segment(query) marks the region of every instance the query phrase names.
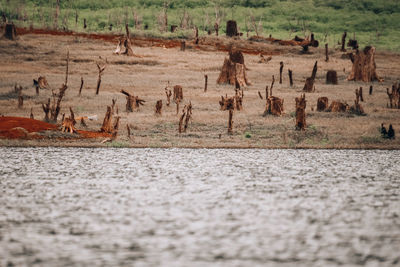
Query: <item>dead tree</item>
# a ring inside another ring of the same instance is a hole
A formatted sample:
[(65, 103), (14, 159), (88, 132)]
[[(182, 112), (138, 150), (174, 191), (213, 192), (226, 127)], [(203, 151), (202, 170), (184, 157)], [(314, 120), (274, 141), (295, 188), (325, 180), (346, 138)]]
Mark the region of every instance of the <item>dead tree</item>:
[(33, 110), (33, 108), (31, 108), (30, 115), (30, 119), (34, 119)]
[(79, 92), (79, 96), (81, 96), (81, 93), (83, 88), (84, 82), (83, 77), (81, 77), (81, 82)]
[(86, 18), (84, 18), (84, 22), (83, 20), (84, 24), (83, 28), (86, 29), (87, 27)]
[(97, 63), (96, 63), (98, 70), (98, 75), (97, 84), (96, 91), (96, 95), (100, 94), (99, 93), (101, 82), (101, 78), (106, 67), (106, 65), (101, 66)]
[(296, 104), (296, 130), (305, 130), (306, 124), (306, 117), (305, 113), (306, 105), (305, 94), (304, 94), (299, 97), (297, 97), (295, 98)]
[(50, 109), (50, 121), (54, 123), (56, 123), (61, 107), (60, 105), (63, 98), (68, 87), (64, 84), (63, 84), (61, 88), (59, 90), (58, 94), (54, 93), (54, 91), (52, 91), (53, 101), (52, 105)]
[(246, 86), (250, 84), (247, 78), (245, 65), (244, 64), (244, 59), (243, 55), (241, 51), (234, 51), (230, 50), (229, 54), (229, 58), (225, 58), (224, 63), (217, 81), (218, 84), (229, 84), (234, 85), (238, 84), (241, 86)]
[(236, 110), (240, 110), (239, 111), (243, 109), (243, 89), (241, 90), (237, 89), (236, 91), (235, 89), (235, 98), (234, 96), (235, 100)]
[(162, 100), (158, 100), (156, 103), (155, 110), (155, 114), (158, 115), (162, 115)]
[(346, 52), (345, 45), (345, 41), (347, 36), (347, 32), (345, 31), (342, 36), (341, 46), (341, 50), (342, 52)]
[(281, 60), (280, 64), (280, 68), (279, 73), (280, 71), (279, 83), (282, 84), (282, 73), (284, 65), (284, 64)]
[(128, 124), (126, 125), (127, 131), (127, 135), (128, 139), (131, 139), (131, 130)]
[(308, 92), (313, 92), (315, 89), (314, 85), (317, 69), (317, 61), (316, 61), (313, 68), (311, 77), (309, 77), (307, 78), (304, 86), (303, 91)]
[(229, 38), (230, 37), (238, 36), (237, 24), (236, 21), (232, 20), (228, 20), (230, 21), (227, 21), (226, 28), (226, 34)]
[(364, 102), (363, 95), (363, 89), (361, 86), (359, 89), (359, 98), (361, 102)]
[(234, 110), (230, 109), (229, 110), (228, 125), (228, 134), (231, 134), (229, 135), (233, 134), (233, 114)]
[(319, 97), (317, 101), (317, 111), (320, 112), (325, 111), (327, 110), (329, 105), (328, 104), (328, 98), (326, 97)]
[[(66, 70), (65, 83), (63, 83), (67, 86), (68, 85), (68, 81), (69, 67), (69, 51), (67, 51), (66, 66)], [(58, 4), (59, 2), (59, 0), (58, 0)]]
[(131, 44), (129, 29), (128, 24), (125, 25), (126, 33), (126, 37), (124, 41), (125, 51), (121, 54), (124, 54), (128, 56), (134, 56), (133, 50)]
[(191, 120), (192, 112), (192, 106), (191, 101), (188, 106), (187, 104), (186, 110), (186, 114), (184, 127), (184, 131), (185, 133), (188, 127), (189, 121)]
[(373, 86), (371, 85), (369, 89), (369, 95), (372, 95), (373, 91)]
[(179, 105), (180, 103), (183, 99), (183, 91), (182, 86), (178, 85), (176, 85), (174, 86), (173, 99), (176, 104), (176, 114), (180, 113), (179, 112)]
[(326, 76), (326, 84), (332, 84), (336, 85), (338, 84), (337, 73), (336, 71), (332, 70), (328, 70)]
[(354, 60), (351, 73), (347, 78), (350, 82), (351, 80), (358, 81), (371, 82), (376, 80), (380, 82), (383, 81), (376, 73), (375, 52), (375, 48), (371, 46), (368, 46), (362, 51), (357, 50), (356, 54), (353, 54)]
[(15, 40), (17, 35), (16, 33), (16, 29), (14, 24), (12, 23), (7, 23), (5, 26), (5, 30), (4, 37), (10, 40)]
[(112, 131), (112, 140), (115, 140), (116, 139), (118, 134), (119, 128), (120, 117), (118, 115), (115, 119)]
[(23, 108), (23, 101), (22, 88), (23, 90), (22, 86), (18, 86), (16, 84), (14, 88), (15, 90), (15, 91), (18, 95), (18, 108), (21, 109)]
[(219, 23), (216, 22), (214, 25), (215, 33), (216, 31), (216, 36), (219, 36)]
[(141, 99), (137, 96), (132, 95), (126, 91), (124, 90), (119, 91), (126, 96), (127, 101), (126, 106), (126, 112), (132, 112), (138, 108), (141, 106), (139, 105), (144, 105), (145, 101), (146, 100)]
[(326, 58), (325, 61), (328, 62), (329, 61), (328, 48), (328, 43), (326, 43), (325, 46), (325, 54)]
[(205, 81), (204, 92), (207, 92), (208, 79), (208, 75), (206, 74), (204, 75)]
[(349, 111), (357, 115), (365, 115), (364, 109), (363, 108), (361, 104), (359, 104), (360, 98), (360, 93), (359, 89), (356, 89), (355, 91), (356, 99), (354, 101), (354, 105), (350, 107)]
[(165, 91), (167, 99), (167, 101), (166, 105), (169, 106), (170, 104), (170, 99), (172, 94), (171, 90), (167, 89), (169, 88), (167, 87), (166, 86)]
[(258, 93), (258, 97), (259, 95), (260, 99), (263, 99), (263, 97), (261, 93), (260, 92), (259, 90)]
[(293, 87), (293, 81), (292, 74), (292, 70), (289, 69), (288, 72), (288, 74), (290, 82), (290, 87)]
[(45, 114), (45, 116), (43, 120), (46, 122), (49, 122), (50, 121), (49, 117), (50, 107), (50, 98), (48, 98), (48, 102), (46, 104), (42, 104), (42, 107)]

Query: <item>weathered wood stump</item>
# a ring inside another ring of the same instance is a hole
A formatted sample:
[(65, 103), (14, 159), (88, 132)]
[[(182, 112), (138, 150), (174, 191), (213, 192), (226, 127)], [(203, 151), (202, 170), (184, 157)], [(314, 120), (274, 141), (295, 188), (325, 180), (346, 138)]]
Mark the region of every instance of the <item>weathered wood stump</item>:
[(12, 23), (7, 23), (5, 26), (5, 30), (4, 37), (10, 40), (15, 40), (17, 35), (16, 33), (16, 29), (14, 24)]
[(135, 96), (124, 90), (119, 91), (125, 95), (126, 95), (127, 102), (126, 105), (126, 112), (132, 112), (138, 108), (146, 102), (145, 100), (141, 99), (137, 96)]
[(351, 80), (358, 81), (371, 82), (376, 80), (380, 82), (383, 81), (376, 73), (375, 52), (375, 48), (371, 46), (367, 46), (363, 51), (356, 50), (358, 51), (354, 54), (353, 53), (354, 60), (351, 73), (347, 78), (350, 82)]
[(156, 103), (155, 110), (155, 114), (158, 115), (162, 115), (162, 100), (158, 100)]
[(337, 73), (336, 71), (332, 70), (328, 70), (326, 76), (326, 84), (332, 84), (336, 85), (338, 84)]
[(316, 61), (313, 68), (311, 77), (309, 77), (307, 78), (304, 86), (303, 91), (308, 92), (313, 92), (315, 89), (314, 85), (317, 69), (317, 61)]
[(338, 101), (332, 101), (332, 102), (328, 109), (326, 110), (329, 112), (346, 112), (349, 108), (348, 104)]
[(328, 107), (328, 98), (326, 97), (319, 97), (317, 101), (317, 111), (321, 112), (326, 110)]
[(230, 21), (227, 21), (226, 28), (226, 34), (229, 38), (230, 37), (238, 36), (237, 24), (236, 21), (232, 20), (228, 20)]
[(239, 51), (232, 51), (232, 49), (229, 53), (229, 58), (225, 58), (224, 63), (217, 81), (218, 84), (229, 84), (234, 85), (238, 84), (241, 86), (246, 86), (250, 84), (247, 78), (243, 54)]
[(295, 98), (296, 104), (295, 106), (296, 110), (296, 130), (305, 130), (306, 124), (306, 117), (305, 113), (306, 105), (305, 94), (304, 94), (299, 97), (297, 97)]

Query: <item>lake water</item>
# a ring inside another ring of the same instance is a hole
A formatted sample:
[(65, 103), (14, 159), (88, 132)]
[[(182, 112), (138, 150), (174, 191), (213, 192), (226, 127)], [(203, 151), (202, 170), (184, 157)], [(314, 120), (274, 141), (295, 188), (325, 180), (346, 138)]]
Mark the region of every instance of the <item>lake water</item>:
[(400, 264), (400, 151), (312, 150), (142, 149), (27, 148), (0, 148), (0, 266), (12, 265), (67, 266), (260, 266), (323, 266), (348, 265), (391, 266)]

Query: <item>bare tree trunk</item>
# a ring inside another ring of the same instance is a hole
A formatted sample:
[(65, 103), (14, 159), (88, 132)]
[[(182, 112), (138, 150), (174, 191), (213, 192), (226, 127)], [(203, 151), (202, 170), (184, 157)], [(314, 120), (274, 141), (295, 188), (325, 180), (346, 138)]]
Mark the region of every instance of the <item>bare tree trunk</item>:
[(204, 93), (205, 92), (207, 92), (208, 80), (208, 75), (206, 74), (204, 75), (205, 81)]
[(328, 62), (329, 61), (328, 48), (328, 44), (325, 44), (325, 54), (326, 58), (325, 61)]
[(342, 36), (341, 51), (344, 52), (346, 51), (345, 46), (345, 42), (347, 34), (347, 32), (345, 31)]
[(288, 72), (290, 83), (290, 87), (294, 86), (293, 85), (292, 70), (289, 69)]
[(84, 82), (83, 77), (81, 77), (81, 82), (79, 92), (79, 96), (81, 96), (81, 93), (83, 88)]
[(233, 134), (233, 114), (234, 110), (233, 109), (229, 109), (228, 127), (228, 134)]
[(281, 60), (280, 65), (280, 72), (279, 83), (282, 84), (282, 73), (284, 65), (284, 64)]

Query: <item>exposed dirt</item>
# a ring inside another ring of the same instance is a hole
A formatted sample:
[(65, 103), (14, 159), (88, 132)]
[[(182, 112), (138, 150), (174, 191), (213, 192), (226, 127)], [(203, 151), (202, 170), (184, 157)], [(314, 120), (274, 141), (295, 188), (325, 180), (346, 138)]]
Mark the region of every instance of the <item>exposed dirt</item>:
[[(42, 134), (46, 131), (58, 131), (59, 126), (34, 119), (25, 118), (21, 117), (0, 117), (0, 137), (11, 139), (44, 139), (52, 137), (48, 134)], [(78, 136), (69, 136), (66, 138), (74, 138), (78, 139), (83, 138), (107, 138), (112, 136), (106, 133), (99, 132), (78, 130)]]

